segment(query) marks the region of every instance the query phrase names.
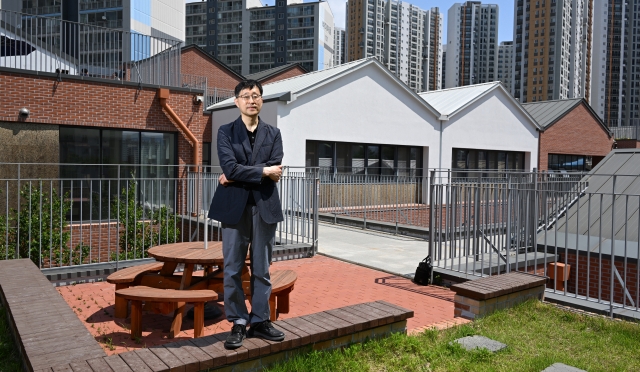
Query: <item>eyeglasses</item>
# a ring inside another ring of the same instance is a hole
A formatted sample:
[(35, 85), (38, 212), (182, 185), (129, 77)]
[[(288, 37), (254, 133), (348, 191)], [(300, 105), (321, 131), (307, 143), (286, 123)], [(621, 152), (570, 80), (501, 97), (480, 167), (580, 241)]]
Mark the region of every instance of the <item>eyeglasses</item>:
[(236, 97), (243, 100), (246, 102), (247, 102), (251, 99), (256, 102), (262, 100), (262, 96), (260, 95), (255, 94), (250, 96), (249, 95), (241, 96)]

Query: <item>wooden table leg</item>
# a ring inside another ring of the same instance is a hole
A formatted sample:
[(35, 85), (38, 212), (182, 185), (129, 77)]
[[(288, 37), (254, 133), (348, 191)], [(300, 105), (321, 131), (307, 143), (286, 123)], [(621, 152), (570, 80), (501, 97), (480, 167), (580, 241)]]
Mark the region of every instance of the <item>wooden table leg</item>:
[(204, 302), (196, 302), (194, 308), (194, 338), (202, 337), (204, 329)]
[[(178, 302), (176, 309), (174, 313), (172, 324), (169, 333), (169, 338), (173, 338), (180, 332), (185, 308), (185, 302)], [(194, 267), (194, 264), (185, 264), (185, 266), (179, 290), (186, 290), (190, 285)]]
[(142, 336), (141, 317), (142, 319), (142, 301), (131, 300), (131, 339), (136, 339)]
[[(127, 310), (128, 301), (122, 297), (116, 296), (115, 299), (115, 306), (114, 317), (119, 318), (126, 318), (127, 316)], [(116, 291), (122, 289), (128, 288), (129, 284), (125, 283), (115, 284)]]
[(272, 294), (269, 299), (270, 316), (270, 320), (272, 321), (276, 321), (277, 316), (276, 307), (276, 296)]

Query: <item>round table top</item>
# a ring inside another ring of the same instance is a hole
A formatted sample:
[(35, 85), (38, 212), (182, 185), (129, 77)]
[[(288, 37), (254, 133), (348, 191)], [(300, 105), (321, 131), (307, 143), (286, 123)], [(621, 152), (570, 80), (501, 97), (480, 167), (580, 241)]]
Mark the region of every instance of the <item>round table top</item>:
[(222, 265), (224, 261), (222, 250), (222, 242), (216, 241), (214, 242), (208, 242), (208, 249), (204, 250), (204, 242), (187, 242), (168, 244), (153, 247), (148, 250), (148, 254), (153, 257), (158, 261), (165, 262), (187, 263), (205, 265)]

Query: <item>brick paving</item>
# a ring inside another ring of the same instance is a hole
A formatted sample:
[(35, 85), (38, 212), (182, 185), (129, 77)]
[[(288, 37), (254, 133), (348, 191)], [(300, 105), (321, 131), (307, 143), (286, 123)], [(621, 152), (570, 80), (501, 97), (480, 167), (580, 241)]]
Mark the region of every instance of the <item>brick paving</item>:
[[(454, 319), (454, 293), (445, 288), (433, 286), (424, 287), (413, 284), (410, 280), (323, 256), (316, 256), (312, 258), (277, 262), (273, 264), (273, 270), (292, 269), (298, 274), (298, 279), (291, 295), (291, 313), (280, 315), (279, 319), (285, 319), (369, 301), (384, 300), (415, 311), (415, 316), (409, 319), (407, 327), (410, 334), (421, 331), (432, 326), (441, 329), (468, 321), (458, 318)], [(163, 344), (193, 337), (193, 323), (185, 316), (181, 333), (174, 339), (167, 338), (171, 317), (157, 314), (143, 313), (143, 335), (138, 344), (129, 338), (129, 319), (119, 319), (113, 317), (114, 310), (115, 286), (105, 282), (96, 282), (56, 288), (108, 355), (116, 354), (140, 348)], [(205, 335), (229, 331), (231, 327), (223, 316), (217, 319), (205, 321)]]

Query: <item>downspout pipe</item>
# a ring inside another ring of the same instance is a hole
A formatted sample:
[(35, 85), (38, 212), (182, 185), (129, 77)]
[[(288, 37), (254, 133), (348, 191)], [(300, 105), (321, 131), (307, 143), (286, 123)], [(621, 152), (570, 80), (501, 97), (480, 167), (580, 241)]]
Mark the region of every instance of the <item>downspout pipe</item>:
[(174, 124), (183, 134), (186, 137), (187, 141), (191, 143), (193, 147), (193, 155), (192, 159), (195, 166), (193, 170), (194, 172), (198, 172), (198, 167), (200, 163), (200, 143), (195, 136), (172, 109), (168, 104), (168, 99), (170, 94), (169, 89), (165, 88), (158, 88), (158, 96), (160, 100), (160, 104), (163, 109), (168, 116), (172, 119)]
[(195, 196), (192, 198), (193, 202), (192, 216), (197, 216), (200, 184), (199, 179), (200, 151), (200, 143), (194, 135), (168, 104), (168, 100), (170, 95), (169, 89), (165, 88), (158, 88), (158, 96), (160, 100), (160, 104), (166, 115), (170, 117), (175, 125), (192, 145), (193, 147), (193, 172), (199, 175), (195, 187)]

